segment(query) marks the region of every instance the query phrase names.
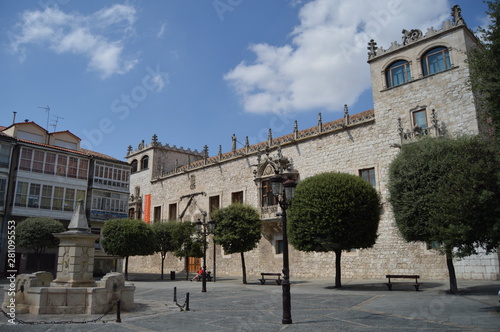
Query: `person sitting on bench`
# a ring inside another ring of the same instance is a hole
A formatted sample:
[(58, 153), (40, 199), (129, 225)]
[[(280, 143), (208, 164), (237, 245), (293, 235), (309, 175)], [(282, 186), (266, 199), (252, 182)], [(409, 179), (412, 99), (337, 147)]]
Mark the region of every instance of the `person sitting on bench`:
[(198, 271), (196, 276), (191, 279), (191, 283), (194, 280), (198, 280), (202, 278), (204, 271), (202, 267), (200, 267), (200, 269)]

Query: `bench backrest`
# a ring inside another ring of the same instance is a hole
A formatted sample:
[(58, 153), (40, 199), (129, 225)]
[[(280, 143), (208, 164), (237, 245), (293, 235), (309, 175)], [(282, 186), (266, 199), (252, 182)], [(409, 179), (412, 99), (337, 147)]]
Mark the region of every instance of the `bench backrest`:
[(416, 278), (420, 278), (420, 276), (418, 275), (386, 275), (386, 278), (410, 278), (414, 279)]

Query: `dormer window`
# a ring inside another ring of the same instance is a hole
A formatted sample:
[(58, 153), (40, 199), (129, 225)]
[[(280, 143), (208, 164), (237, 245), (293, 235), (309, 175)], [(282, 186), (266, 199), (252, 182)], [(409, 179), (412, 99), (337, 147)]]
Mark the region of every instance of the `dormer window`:
[(399, 60), (390, 65), (386, 71), (386, 78), (387, 88), (389, 88), (406, 83), (411, 81), (411, 76), (410, 63), (405, 60)]
[(451, 68), (451, 63), (448, 48), (444, 47), (437, 47), (430, 50), (423, 55), (422, 60), (422, 67), (423, 75), (426, 76), (434, 74)]

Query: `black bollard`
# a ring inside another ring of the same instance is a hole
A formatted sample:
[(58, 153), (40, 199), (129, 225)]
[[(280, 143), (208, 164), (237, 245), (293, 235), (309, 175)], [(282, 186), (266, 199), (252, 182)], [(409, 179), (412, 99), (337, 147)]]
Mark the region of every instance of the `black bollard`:
[(186, 299), (185, 308), (186, 306), (185, 311), (190, 311), (189, 304), (189, 293), (190, 292), (186, 293)]
[(121, 323), (121, 319), (120, 315), (121, 311), (121, 301), (119, 300), (118, 299), (116, 303), (117, 305), (117, 315), (116, 322)]
[(176, 287), (174, 287), (174, 303), (177, 303), (177, 300)]

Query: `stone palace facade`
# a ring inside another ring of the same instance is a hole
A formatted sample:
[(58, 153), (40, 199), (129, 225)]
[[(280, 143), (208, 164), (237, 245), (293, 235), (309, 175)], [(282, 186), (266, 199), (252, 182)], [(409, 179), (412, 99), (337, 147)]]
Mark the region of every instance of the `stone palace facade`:
[[(288, 135), (274, 138), (270, 129), (267, 141), (252, 145), (237, 149), (234, 135), (231, 152), (209, 156), (207, 147), (201, 152), (161, 144), (155, 134), (150, 143), (141, 143), (136, 150), (130, 147), (126, 159), (132, 166), (130, 189), (129, 215), (149, 223), (164, 222), (171, 219), (197, 221), (218, 208), (227, 206), (234, 202), (249, 204), (260, 211), (262, 222), (262, 237), (257, 248), (245, 254), (248, 276), (260, 276), (260, 272), (280, 272), (282, 265), (282, 239), (280, 221), (276, 214), (280, 210), (270, 192), (269, 179), (274, 173), (276, 166), (294, 177), (298, 181), (322, 172), (343, 172), (361, 176), (380, 192), (383, 204), (378, 239), (373, 248), (346, 252), (342, 259), (342, 278), (383, 278), (387, 274), (418, 274), (424, 279), (446, 279), (448, 275), (445, 256), (425, 243), (406, 243), (398, 232), (388, 200), (388, 168), (402, 145), (421, 135), (479, 134), (481, 130), (480, 119), (476, 109), (474, 96), (468, 87), (467, 51), (477, 43), (476, 38), (466, 25), (457, 6), (452, 9), (452, 19), (443, 23), (441, 29), (430, 28), (424, 34), (419, 30), (403, 30), (402, 42), (395, 42), (387, 49), (380, 47), (372, 40), (368, 46), (368, 63), (370, 67), (373, 92), (374, 109), (351, 115), (346, 105), (343, 118), (325, 123), (319, 113), (317, 126), (299, 131), (297, 121)], [(290, 268), (291, 278), (335, 276), (335, 253), (304, 253), (290, 247)], [(500, 275), (498, 254), (472, 256), (455, 262), (457, 277), (465, 279), (497, 279)], [(216, 271), (217, 275), (241, 275), (240, 254), (227, 255), (209, 239), (207, 255), (207, 269)], [(133, 257), (130, 261), (130, 272), (160, 273), (160, 255), (147, 257)], [(199, 261), (191, 259), (190, 265), (168, 254), (164, 270), (195, 271), (200, 265)]]

